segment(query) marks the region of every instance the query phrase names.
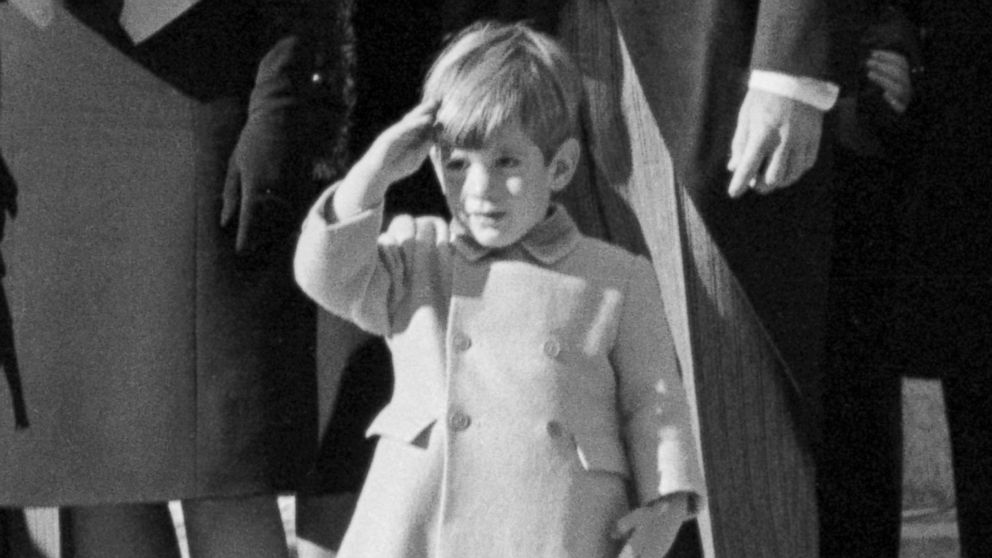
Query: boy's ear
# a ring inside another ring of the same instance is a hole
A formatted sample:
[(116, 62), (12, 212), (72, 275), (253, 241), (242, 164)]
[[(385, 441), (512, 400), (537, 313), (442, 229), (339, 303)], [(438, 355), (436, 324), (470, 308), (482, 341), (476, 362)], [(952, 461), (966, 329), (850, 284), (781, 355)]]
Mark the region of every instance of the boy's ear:
[(551, 162), (553, 175), (552, 190), (556, 192), (563, 190), (570, 182), (578, 166), (581, 150), (578, 140), (574, 138), (568, 138), (560, 147)]

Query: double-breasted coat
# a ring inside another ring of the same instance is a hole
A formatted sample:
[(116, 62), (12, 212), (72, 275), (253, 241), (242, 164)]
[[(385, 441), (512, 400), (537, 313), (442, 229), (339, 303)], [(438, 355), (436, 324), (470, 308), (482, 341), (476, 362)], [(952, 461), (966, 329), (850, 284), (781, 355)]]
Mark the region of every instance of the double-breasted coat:
[[(8, 3), (0, 4), (0, 147), (17, 187), (17, 218), (8, 222), (3, 247), (23, 395), (29, 427), (15, 430), (7, 384), (0, 386), (0, 502), (4, 505), (66, 505), (250, 494), (290, 488), (307, 466), (316, 442), (317, 420), (313, 309), (292, 281), (291, 258), (298, 224), (314, 194), (307, 179), (315, 158), (334, 142), (323, 134), (336, 131), (334, 26), (322, 4), (306, 2), (203, 0), (137, 43), (121, 28), (120, 2), (54, 1), (48, 26), (36, 26)], [(226, 227), (220, 226), (226, 176), (236, 188), (227, 192), (256, 202)], [(254, 245), (236, 252), (239, 226), (251, 219)]]
[(376, 244), (383, 216), (381, 207), (332, 224), (321, 215), (325, 196), (306, 220), (296, 256), (296, 277), (305, 291), (324, 307), (386, 337), (394, 358), (395, 386), (392, 399), (368, 430), (380, 440), (340, 557), (613, 557), (619, 549), (609, 535), (615, 521), (631, 507), (674, 492), (702, 493), (685, 395), (651, 269), (644, 259), (581, 235), (561, 206), (513, 247), (496, 252), (477, 246), (456, 223), (449, 228), (441, 219), (397, 217)]

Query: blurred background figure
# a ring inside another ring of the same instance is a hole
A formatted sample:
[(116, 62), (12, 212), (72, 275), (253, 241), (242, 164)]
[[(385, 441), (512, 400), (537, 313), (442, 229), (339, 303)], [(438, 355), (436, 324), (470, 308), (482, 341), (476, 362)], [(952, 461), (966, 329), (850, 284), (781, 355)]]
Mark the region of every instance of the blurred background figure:
[(833, 114), (837, 132), (834, 145), (834, 243), (830, 278), (826, 368), (823, 377), (824, 430), (818, 453), (817, 483), (821, 531), (821, 556), (840, 558), (899, 556), (903, 452), (902, 379), (890, 348), (894, 324), (893, 295), (899, 272), (900, 214), (905, 205), (912, 164), (910, 158), (920, 130), (908, 107), (917, 105), (914, 86), (922, 61), (918, 30), (903, 7), (895, 3), (852, 0), (834, 13), (832, 55), (843, 85), (843, 93)]
[(853, 188), (841, 188), (835, 221), (840, 228), (834, 257), (832, 338), (834, 382), (827, 391), (828, 405), (833, 401), (830, 435), (826, 438), (821, 493), (824, 509), (824, 556), (898, 556), (901, 473), (900, 377), (939, 378), (943, 392), (949, 429), (959, 536), (962, 556), (982, 556), (992, 544), (992, 517), (987, 508), (987, 497), (992, 491), (992, 418), (986, 411), (992, 403), (992, 252), (989, 248), (992, 226), (992, 114), (988, 109), (992, 70), (992, 9), (982, 1), (911, 0), (892, 3), (856, 3), (870, 26), (862, 40), (853, 42), (862, 59), (857, 106), (839, 114), (842, 130), (853, 132), (842, 137), (843, 172)]
[(992, 406), (992, 198), (992, 112), (988, 109), (992, 82), (992, 6), (980, 0), (917, 0), (904, 3), (910, 18), (919, 28), (922, 40), (922, 65), (913, 78), (914, 94), (906, 114), (917, 121), (921, 133), (909, 144), (911, 165), (905, 207), (901, 213), (900, 278), (895, 288), (893, 349), (897, 371), (909, 376), (940, 378), (949, 426), (959, 535), (963, 557), (983, 556), (992, 546), (992, 519), (987, 500), (992, 491), (992, 414), (986, 411)]

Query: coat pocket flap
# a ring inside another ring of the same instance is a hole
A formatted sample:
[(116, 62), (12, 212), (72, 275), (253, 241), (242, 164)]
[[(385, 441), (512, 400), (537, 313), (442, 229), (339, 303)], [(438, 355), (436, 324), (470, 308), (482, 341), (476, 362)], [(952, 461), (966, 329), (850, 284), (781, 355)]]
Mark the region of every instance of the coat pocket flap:
[(376, 417), (366, 431), (366, 437), (382, 436), (412, 444), (436, 421), (436, 417), (431, 414), (422, 412), (412, 412), (407, 409), (400, 408), (393, 405), (387, 405)]
[(617, 474), (629, 478), (630, 474), (630, 469), (622, 443), (618, 436), (598, 433), (575, 433), (574, 435), (578, 457), (584, 469), (588, 471), (603, 471)]

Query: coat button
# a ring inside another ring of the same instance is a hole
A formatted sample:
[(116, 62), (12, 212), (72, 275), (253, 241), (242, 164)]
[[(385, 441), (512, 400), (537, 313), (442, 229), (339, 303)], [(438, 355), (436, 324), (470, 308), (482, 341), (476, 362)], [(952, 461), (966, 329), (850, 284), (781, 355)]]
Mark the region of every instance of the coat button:
[(455, 333), (453, 337), (453, 347), (456, 352), (463, 352), (470, 348), (471, 344), (471, 339), (467, 336), (463, 334), (459, 333)]
[(547, 425), (547, 432), (551, 437), (556, 438), (561, 437), (564, 432), (562, 425), (557, 421), (550, 421)]
[(466, 430), (471, 425), (471, 417), (460, 411), (453, 411), (449, 414), (448, 421), (449, 425), (452, 430), (457, 432)]
[(560, 344), (554, 337), (545, 341), (543, 345), (543, 350), (546, 355), (551, 358), (556, 358), (560, 352)]

